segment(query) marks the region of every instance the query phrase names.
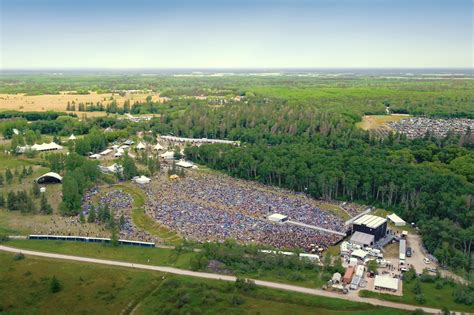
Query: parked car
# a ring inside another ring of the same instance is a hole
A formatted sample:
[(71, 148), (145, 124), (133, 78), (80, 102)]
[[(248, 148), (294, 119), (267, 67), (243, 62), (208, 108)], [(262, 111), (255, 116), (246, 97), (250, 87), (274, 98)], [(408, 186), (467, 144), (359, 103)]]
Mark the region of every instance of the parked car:
[(429, 259), (425, 257), (423, 260), (425, 264), (430, 264), (430, 260)]
[(407, 257), (411, 257), (412, 255), (412, 251), (411, 247), (407, 247), (406, 251), (406, 255)]
[(437, 273), (437, 269), (435, 268), (428, 268), (428, 271), (433, 273)]

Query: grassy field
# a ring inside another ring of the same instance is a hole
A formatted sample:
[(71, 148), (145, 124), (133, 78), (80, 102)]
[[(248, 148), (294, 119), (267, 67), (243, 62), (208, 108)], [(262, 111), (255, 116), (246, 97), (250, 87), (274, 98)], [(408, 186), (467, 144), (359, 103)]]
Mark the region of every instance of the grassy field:
[[(118, 247), (113, 247), (109, 245), (99, 244), (89, 244), (59, 241), (16, 240), (9, 240), (6, 245), (19, 248), (56, 253), (122, 261), (154, 265), (171, 266), (184, 269), (191, 269), (190, 260), (198, 254), (190, 251), (184, 251), (180, 252), (172, 249), (152, 248), (140, 248), (124, 246)], [(255, 273), (237, 273), (237, 276), (241, 276), (245, 277), (291, 284), (313, 288), (322, 286), (327, 279), (322, 279), (322, 273), (306, 270), (298, 272), (298, 279), (294, 280), (291, 270), (286, 269), (282, 268), (269, 271), (263, 271)]]
[[(23, 94), (0, 94), (0, 110), (40, 111), (46, 111), (50, 110), (57, 111), (66, 111), (67, 104), (74, 101), (77, 110), (79, 103), (93, 102), (95, 104), (100, 101), (105, 105), (111, 102), (111, 96), (121, 107), (125, 100), (129, 100), (132, 104), (136, 101), (143, 102), (149, 94), (139, 93), (141, 94), (129, 94), (125, 96), (109, 93), (99, 94), (92, 92), (89, 94), (81, 95), (64, 93), (56, 94), (35, 95), (31, 96)], [(105, 116), (106, 112), (81, 112), (77, 111), (75, 113), (81, 118), (84, 114), (88, 117)], [(155, 102), (160, 100), (159, 94), (153, 94), (152, 98)]]
[(176, 267), (186, 269), (190, 269), (189, 260), (196, 253), (190, 252), (179, 253), (173, 249), (150, 248), (142, 248), (126, 246), (115, 247), (103, 244), (88, 244), (72, 242), (56, 241), (16, 240), (11, 240), (5, 245), (26, 249), (36, 250), (40, 251), (97, 258), (123, 261), (154, 265), (163, 265)]
[[(287, 314), (291, 312), (297, 314), (384, 314), (409, 314), (402, 311), (380, 308), (365, 304), (311, 296), (262, 288), (246, 291), (237, 289), (234, 284), (208, 280), (169, 275), (157, 272), (141, 271), (122, 268), (61, 261), (27, 256), (20, 260), (15, 260), (13, 254), (0, 253), (0, 303), (0, 313), (5, 314), (112, 314), (129, 314), (134, 309), (136, 314), (161, 314), (165, 313), (186, 314), (212, 313), (245, 314)], [(60, 292), (52, 293), (50, 284), (53, 276), (59, 281), (61, 288)]]
[(415, 280), (408, 283), (405, 281), (403, 285), (403, 296), (398, 296), (365, 290), (360, 291), (359, 295), (365, 297), (372, 297), (384, 300), (400, 303), (422, 306), (427, 306), (440, 309), (446, 307), (450, 310), (472, 313), (473, 309), (471, 306), (455, 303), (453, 299), (453, 293), (454, 289), (451, 285), (447, 284), (440, 289), (437, 290), (434, 283), (428, 283), (420, 282), (421, 291), (427, 301), (423, 304), (418, 303), (415, 299), (415, 295), (413, 292), (413, 288), (415, 284)]
[(364, 130), (373, 130), (382, 129), (391, 130), (391, 129), (386, 123), (394, 121), (397, 121), (411, 117), (411, 116), (386, 115), (385, 115), (366, 115), (362, 117), (362, 121), (357, 123), (356, 126)]

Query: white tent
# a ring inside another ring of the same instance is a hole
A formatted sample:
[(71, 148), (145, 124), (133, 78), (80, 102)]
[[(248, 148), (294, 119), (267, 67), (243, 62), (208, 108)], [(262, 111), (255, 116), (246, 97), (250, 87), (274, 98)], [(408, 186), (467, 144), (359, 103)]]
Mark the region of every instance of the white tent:
[(175, 164), (177, 165), (177, 166), (185, 168), (191, 168), (193, 165), (193, 163), (183, 160), (181, 160)]
[(136, 148), (139, 150), (142, 150), (146, 148), (146, 147), (144, 143), (140, 142), (137, 146)]
[(396, 226), (405, 226), (406, 224), (406, 222), (397, 215), (394, 213), (393, 213), (387, 216), (388, 221), (389, 220)]
[(104, 166), (100, 165), (98, 167), (101, 172), (106, 173), (120, 173), (123, 171), (123, 167), (121, 165), (117, 164), (114, 163), (113, 165), (106, 167), (108, 166)]
[(275, 213), (270, 215), (266, 218), (270, 221), (275, 222), (282, 223), (288, 220), (288, 218), (287, 216), (282, 214)]
[(174, 152), (172, 151), (167, 151), (159, 156), (163, 157), (161, 158), (172, 160), (170, 159), (174, 159)]
[(29, 149), (39, 151), (43, 151), (60, 150), (64, 148), (54, 142), (50, 142), (52, 143), (35, 144), (30, 147), (29, 148)]
[(375, 278), (374, 284), (374, 288), (380, 290), (386, 290), (397, 291), (398, 289), (399, 281), (397, 278), (393, 278), (388, 276), (384, 276), (376, 275)]
[(361, 249), (358, 249), (356, 250), (351, 253), (352, 258), (353, 257), (354, 257), (364, 260), (368, 253), (365, 251)]
[(103, 156), (107, 155), (111, 152), (113, 151), (111, 149), (107, 149), (105, 150), (100, 153), (99, 154)]
[(151, 179), (147, 177), (142, 175), (142, 176), (139, 177), (137, 176), (132, 179), (132, 181), (136, 182), (138, 184), (146, 184), (150, 182), (151, 180)]
[(101, 157), (101, 155), (99, 154), (93, 154), (89, 156), (89, 158), (94, 159), (100, 159)]
[(76, 140), (76, 136), (75, 138), (74, 134), (70, 134), (72, 135), (67, 139), (74, 141), (72, 140)]
[(154, 146), (154, 150), (158, 150), (156, 151), (161, 150), (162, 150), (165, 148), (159, 143), (158, 143)]
[(63, 179), (58, 173), (53, 172), (49, 172), (47, 173), (46, 173), (36, 179), (35, 182), (41, 183), (44, 182), (62, 182), (62, 178)]

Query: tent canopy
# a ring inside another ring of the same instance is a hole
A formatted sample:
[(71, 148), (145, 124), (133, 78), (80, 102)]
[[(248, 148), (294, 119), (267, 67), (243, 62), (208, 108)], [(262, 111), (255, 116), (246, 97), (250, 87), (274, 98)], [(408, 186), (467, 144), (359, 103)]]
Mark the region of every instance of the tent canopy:
[(54, 172), (49, 172), (39, 177), (35, 180), (35, 182), (40, 183), (61, 183), (62, 181), (62, 177), (58, 174)]

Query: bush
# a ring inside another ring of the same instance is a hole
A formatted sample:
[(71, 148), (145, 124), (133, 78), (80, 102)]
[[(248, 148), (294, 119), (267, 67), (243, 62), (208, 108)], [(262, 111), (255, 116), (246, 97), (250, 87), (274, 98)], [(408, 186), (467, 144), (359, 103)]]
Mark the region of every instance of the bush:
[(255, 282), (249, 279), (239, 278), (237, 278), (235, 282), (235, 287), (239, 290), (246, 292), (251, 291), (256, 289), (256, 285)]
[(9, 240), (9, 236), (5, 234), (0, 234), (0, 243), (3, 242), (5, 242)]
[(415, 301), (419, 304), (423, 304), (427, 301), (426, 300), (423, 294), (417, 294), (415, 297)]
[(50, 284), (50, 292), (52, 293), (56, 293), (61, 291), (62, 289), (62, 287), (58, 279), (54, 276), (52, 277)]
[(290, 274), (288, 278), (291, 281), (303, 281), (305, 280), (305, 276), (302, 274), (298, 272), (294, 272)]
[(241, 296), (237, 295), (233, 295), (230, 300), (230, 304), (233, 305), (241, 305), (245, 303), (245, 301)]
[(13, 259), (16, 261), (23, 260), (25, 258), (24, 254), (20, 253), (19, 253), (15, 255)]

